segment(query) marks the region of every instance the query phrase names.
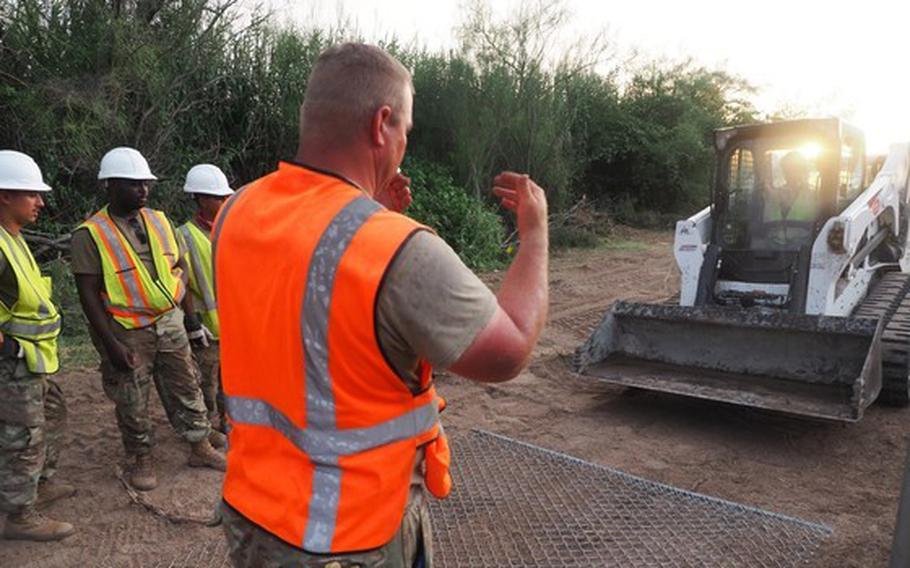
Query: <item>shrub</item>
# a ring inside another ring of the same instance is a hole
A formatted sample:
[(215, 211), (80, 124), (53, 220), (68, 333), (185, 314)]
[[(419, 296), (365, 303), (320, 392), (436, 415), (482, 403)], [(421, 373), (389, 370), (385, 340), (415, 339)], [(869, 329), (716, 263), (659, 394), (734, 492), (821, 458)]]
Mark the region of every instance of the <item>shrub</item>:
[[(250, 16), (236, 0), (131, 1), (83, 0), (0, 0), (0, 147), (28, 152), (38, 162), (55, 193), (37, 228), (53, 235), (70, 229), (105, 200), (96, 178), (99, 158), (114, 145), (129, 145), (141, 150), (160, 179), (150, 201), (178, 222), (189, 213), (180, 188), (189, 166), (203, 161), (220, 165), (236, 188), (262, 175), (293, 153), (298, 131), (298, 110), (313, 62), (325, 47), (357, 36), (351, 29), (281, 26), (270, 15)], [(451, 197), (467, 208), (463, 192), (483, 202), (490, 179), (504, 168), (528, 173), (546, 189), (551, 212), (561, 212), (586, 195), (600, 203), (625, 200), (634, 211), (691, 212), (708, 203), (713, 157), (711, 131), (716, 127), (754, 120), (756, 113), (747, 100), (752, 88), (737, 77), (692, 63), (626, 61), (605, 38), (579, 43), (568, 37), (568, 12), (563, 0), (526, 1), (499, 19), (488, 1), (466, 1), (456, 49), (436, 52), (397, 40), (392, 29), (384, 45), (414, 71), (414, 127), (409, 151), (414, 158), (442, 165), (445, 176), (439, 200)], [(491, 263), (498, 253), (471, 249), (474, 238), (448, 236), (470, 262)], [(478, 212), (477, 224), (493, 219)]]
[(89, 335), (87, 321), (82, 311), (78, 296), (74, 277), (66, 260), (62, 258), (57, 258), (42, 264), (42, 272), (52, 278), (53, 286), (53, 300), (61, 311), (62, 317), (62, 330), (58, 342), (58, 353), (63, 370), (92, 367), (98, 364), (98, 357)]
[(74, 336), (87, 337), (87, 322), (80, 305), (74, 277), (66, 261), (62, 258), (58, 258), (42, 265), (42, 271), (52, 278), (53, 288), (53, 299), (62, 311), (63, 320), (62, 335), (67, 336)]
[(600, 244), (600, 237), (593, 232), (585, 228), (573, 226), (563, 226), (552, 228), (549, 235), (550, 249), (573, 248), (592, 248)]
[(402, 168), (412, 181), (411, 186), (413, 202), (407, 214), (434, 229), (459, 255), (468, 266), (475, 269), (490, 269), (499, 266), (505, 258), (501, 246), (505, 236), (505, 229), (502, 219), (492, 208), (470, 195), (462, 188), (456, 185), (451, 175), (442, 167), (434, 163), (409, 158)]

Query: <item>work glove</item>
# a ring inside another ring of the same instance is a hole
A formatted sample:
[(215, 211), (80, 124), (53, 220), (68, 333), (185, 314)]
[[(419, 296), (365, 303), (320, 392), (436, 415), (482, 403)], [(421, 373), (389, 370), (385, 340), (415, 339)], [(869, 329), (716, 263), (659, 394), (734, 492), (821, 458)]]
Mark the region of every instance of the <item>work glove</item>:
[(184, 315), (184, 325), (189, 341), (196, 347), (206, 347), (208, 344), (205, 337), (205, 333), (202, 331), (203, 325), (195, 313), (187, 312)]
[(199, 328), (193, 331), (188, 331), (187, 335), (191, 342), (198, 347), (207, 347), (214, 341), (214, 335), (204, 324), (200, 324)]

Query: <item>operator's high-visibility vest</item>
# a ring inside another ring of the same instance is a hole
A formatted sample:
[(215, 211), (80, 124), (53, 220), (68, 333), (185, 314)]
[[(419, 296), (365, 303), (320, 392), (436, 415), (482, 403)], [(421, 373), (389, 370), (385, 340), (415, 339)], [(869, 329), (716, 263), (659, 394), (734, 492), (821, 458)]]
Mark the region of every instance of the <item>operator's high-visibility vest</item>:
[[(785, 221), (794, 221), (809, 222), (814, 221), (816, 214), (816, 205), (814, 192), (809, 189), (802, 189), (797, 192), (796, 197), (785, 214), (779, 198), (775, 196), (766, 199), (764, 207), (764, 222)], [(783, 245), (792, 244), (793, 239), (802, 239), (807, 236), (805, 232), (793, 227), (781, 226), (772, 226), (769, 230), (768, 238), (773, 242)]]
[(766, 199), (764, 210), (764, 221), (771, 221), (787, 220), (796, 221), (811, 221), (815, 220), (816, 210), (814, 192), (808, 189), (803, 189), (798, 191), (796, 197), (790, 207), (785, 214), (781, 205), (780, 199), (775, 196)]
[(212, 247), (209, 234), (201, 229), (193, 221), (189, 221), (178, 229), (178, 236), (183, 242), (188, 252), (189, 269), (189, 288), (193, 294), (194, 308), (201, 318), (203, 323), (212, 333), (216, 339), (220, 336), (220, 329), (213, 283)]
[(106, 308), (116, 321), (129, 330), (151, 325), (182, 301), (185, 290), (181, 270), (177, 265), (179, 261), (179, 250), (174, 231), (163, 212), (146, 208), (140, 209), (140, 216), (145, 226), (157, 278), (153, 277), (109, 214), (106, 206), (79, 227), (88, 229), (98, 249), (102, 265), (105, 289), (101, 294)]
[(18, 289), (18, 299), (14, 305), (6, 306), (0, 300), (0, 331), (6, 336), (14, 337), (22, 348), (28, 369), (33, 373), (45, 374), (58, 372), (59, 368), (57, 349), (57, 338), (61, 329), (61, 317), (51, 298), (52, 294), (51, 278), (43, 276), (28, 247), (21, 235), (13, 236), (0, 226), (0, 247), (16, 277)]
[(221, 327), (222, 380), (230, 429), (227, 473), (223, 485), (223, 498), (247, 519), (290, 544), (314, 553), (342, 553), (376, 548), (389, 542), (399, 528), (408, 499), (411, 477), (421, 446), (426, 450), (425, 486), (437, 497), (447, 496), (451, 486), (448, 447), (437, 416), (442, 402), (436, 395), (429, 365), (420, 365), (421, 390), (413, 394), (393, 369), (378, 343), (376, 327), (377, 298), (385, 273), (406, 241), (423, 227), (405, 216), (387, 211), (349, 182), (284, 162), (277, 171), (253, 183), (233, 196), (221, 210), (214, 229), (215, 277)]

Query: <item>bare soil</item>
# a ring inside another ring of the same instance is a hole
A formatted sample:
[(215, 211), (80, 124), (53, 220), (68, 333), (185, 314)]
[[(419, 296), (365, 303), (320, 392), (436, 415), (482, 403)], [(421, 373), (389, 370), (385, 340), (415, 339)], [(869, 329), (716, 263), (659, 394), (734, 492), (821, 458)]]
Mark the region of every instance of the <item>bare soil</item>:
[[(612, 246), (557, 253), (551, 261), (551, 305), (549, 322), (531, 367), (513, 382), (497, 385), (477, 384), (444, 374), (439, 380), (441, 392), (450, 403), (443, 419), (451, 429), (486, 429), (656, 481), (828, 525), (835, 530), (812, 565), (819, 567), (874, 567), (887, 565), (910, 424), (910, 410), (873, 406), (859, 424), (845, 425), (810, 421), (738, 407), (618, 388), (573, 375), (569, 370), (570, 354), (584, 341), (613, 300), (661, 301), (675, 294), (679, 280), (671, 254), (671, 233), (624, 230)], [(0, 541), (0, 566), (94, 566), (103, 565), (148, 566), (196, 543), (220, 538), (220, 530), (197, 523), (175, 524), (132, 502), (114, 473), (123, 456), (111, 405), (101, 392), (100, 377), (95, 370), (80, 370), (59, 377), (70, 406), (70, 425), (59, 477), (78, 485), (76, 498), (52, 505), (47, 514), (76, 523), (79, 533), (61, 543), (43, 544)], [(156, 456), (160, 487), (149, 494), (150, 501), (171, 513), (202, 518), (210, 515), (220, 492), (221, 474), (186, 467), (187, 447), (174, 435), (156, 404)], [(494, 287), (503, 274), (486, 275)]]

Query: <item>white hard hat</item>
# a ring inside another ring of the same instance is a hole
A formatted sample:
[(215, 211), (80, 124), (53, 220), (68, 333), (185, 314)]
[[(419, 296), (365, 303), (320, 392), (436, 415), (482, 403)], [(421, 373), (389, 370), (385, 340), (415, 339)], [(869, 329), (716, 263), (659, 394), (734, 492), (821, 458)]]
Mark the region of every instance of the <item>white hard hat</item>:
[(132, 148), (124, 147), (119, 147), (111, 150), (105, 154), (101, 161), (98, 179), (103, 180), (114, 178), (153, 181), (159, 179), (151, 173), (147, 162), (140, 152)]
[(49, 192), (52, 188), (45, 184), (39, 167), (31, 157), (23, 153), (11, 150), (0, 150), (0, 189), (5, 190), (30, 191)]
[(216, 166), (209, 164), (200, 164), (191, 168), (187, 174), (184, 187), (184, 192), (192, 194), (203, 194), (217, 196), (227, 196), (233, 194), (233, 190), (229, 186), (228, 181), (224, 173)]

